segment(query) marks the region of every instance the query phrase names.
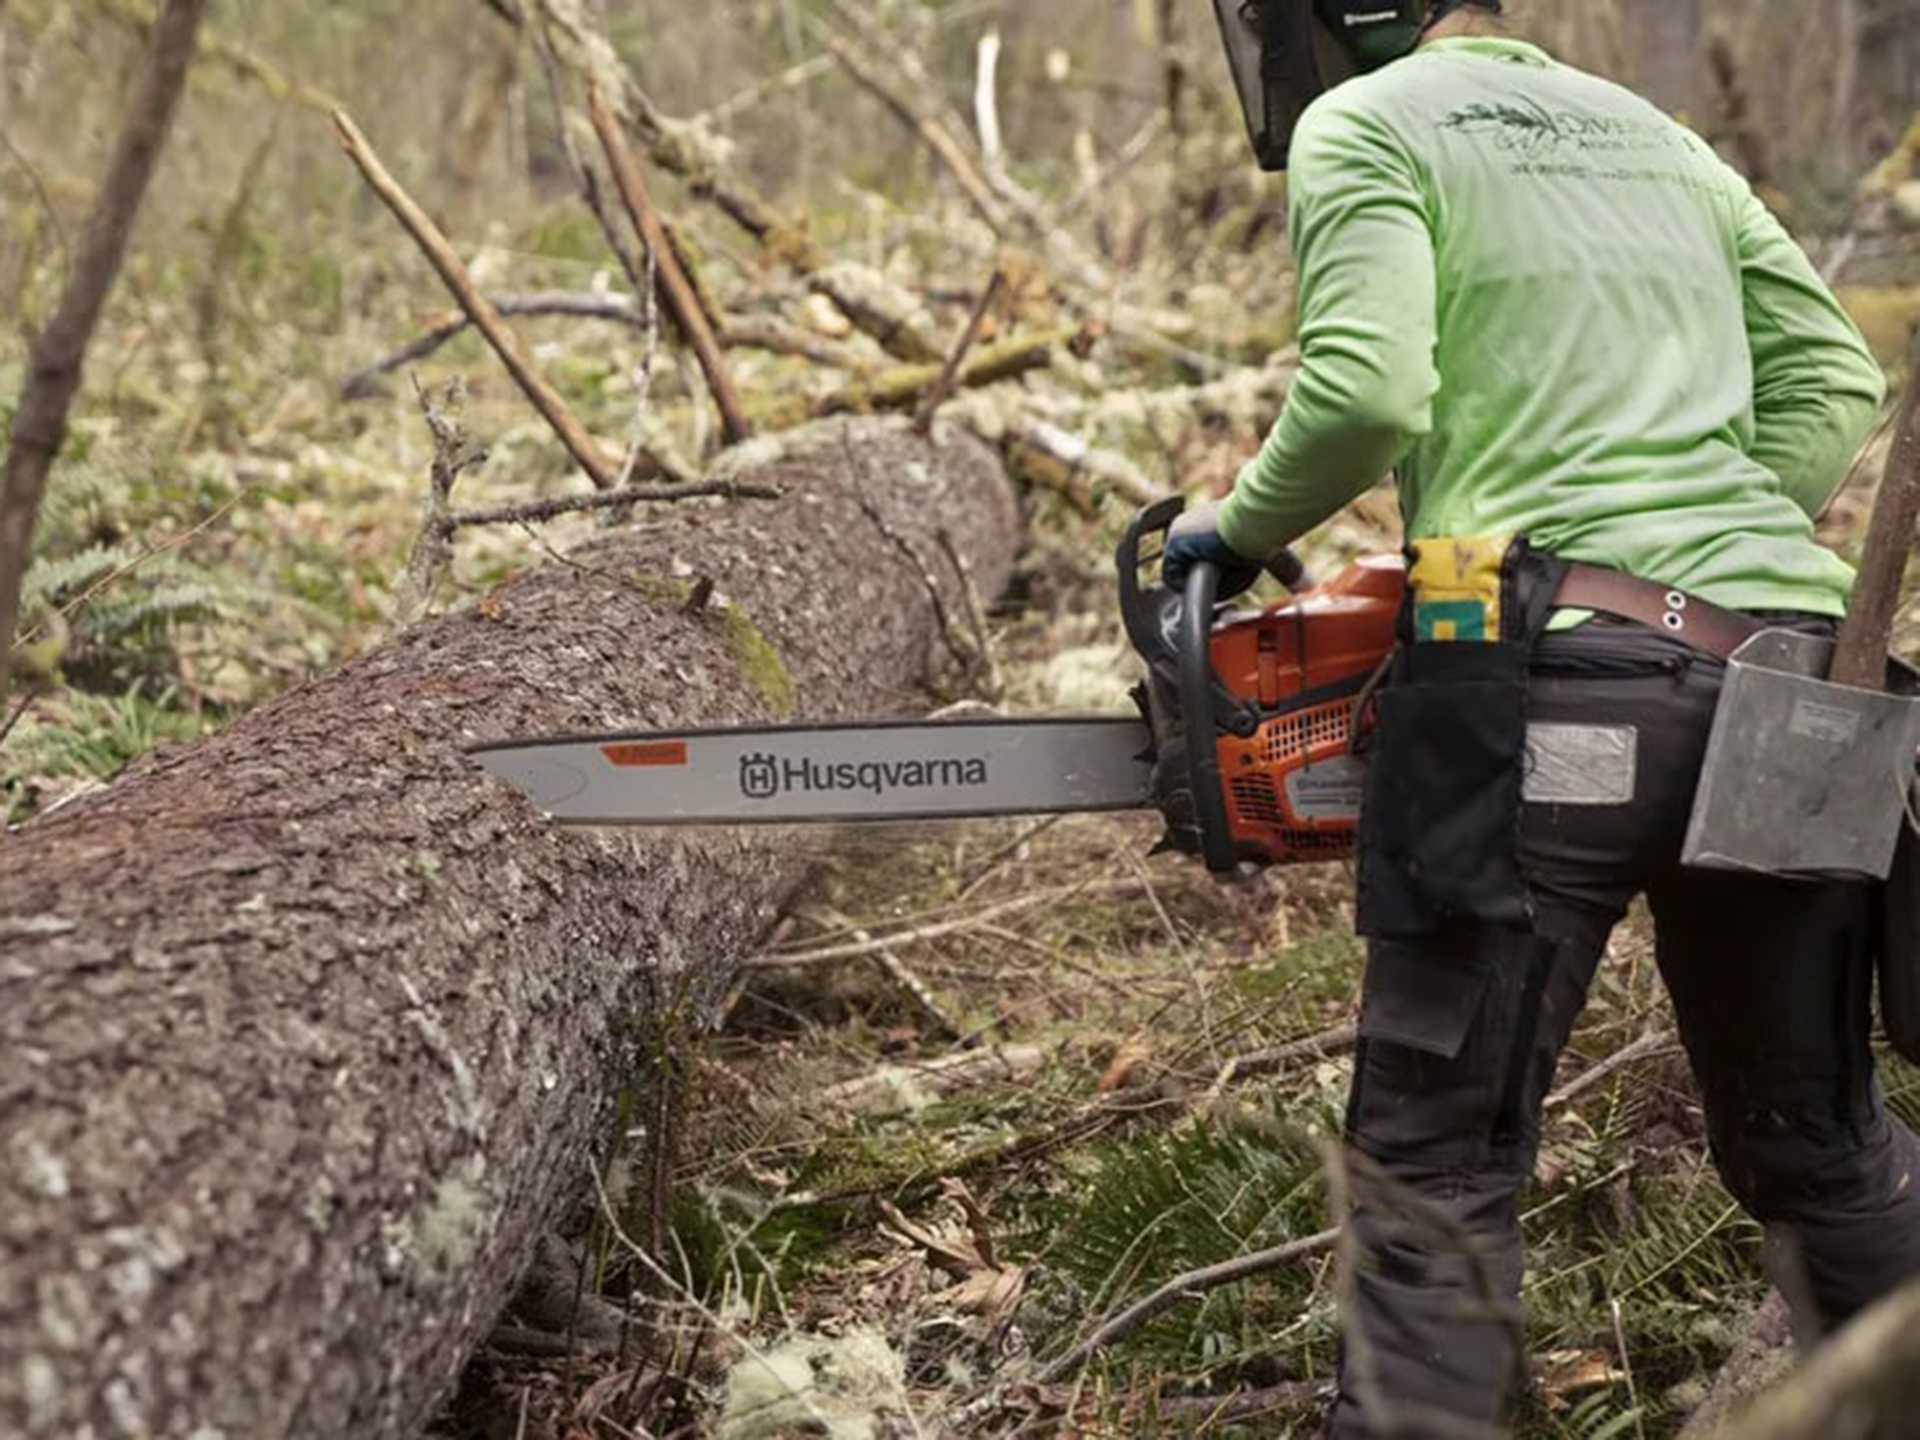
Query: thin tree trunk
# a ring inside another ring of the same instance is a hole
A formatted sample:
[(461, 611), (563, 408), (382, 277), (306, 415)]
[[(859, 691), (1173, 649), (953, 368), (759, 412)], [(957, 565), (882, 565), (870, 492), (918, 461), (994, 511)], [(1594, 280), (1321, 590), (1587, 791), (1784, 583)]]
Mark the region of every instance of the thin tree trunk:
[(658, 833), (553, 828), (461, 754), (467, 742), (532, 733), (724, 723), (786, 712), (838, 719), (908, 709), (934, 640), (927, 583), (870, 517), (924, 552), (954, 614), (963, 597), (932, 549), (945, 526), (984, 586), (998, 590), (1018, 541), (1017, 514), (997, 460), (976, 440), (929, 444), (895, 421), (814, 426), (802, 451), (751, 441), (721, 477), (774, 484), (786, 498), (742, 508), (682, 505), (502, 587), (478, 606), (423, 626), (184, 749), (147, 758), (113, 784), (0, 841), (0, 1434), (14, 1440), (121, 1436), (399, 1440), (425, 1425), (609, 1130), (644, 1025), (705, 1009), (811, 862), (804, 848), (779, 832)]
[(63, 441), (70, 408), (82, 378), (85, 353), (123, 259), (130, 231), (160, 156), (194, 52), (195, 37), (207, 0), (168, 0), (155, 25), (148, 55), (123, 120), (110, 164), (56, 311), (31, 347), (27, 374), (17, 407), (0, 496), (0, 712), (5, 710), (9, 688), (11, 647), (18, 624), (21, 587), (49, 471)]

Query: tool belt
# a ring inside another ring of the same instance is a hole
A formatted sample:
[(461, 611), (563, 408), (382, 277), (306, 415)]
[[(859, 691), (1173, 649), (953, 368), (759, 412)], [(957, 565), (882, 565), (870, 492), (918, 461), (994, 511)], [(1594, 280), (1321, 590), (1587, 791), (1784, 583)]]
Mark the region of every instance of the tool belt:
[(1518, 860), (1527, 739), (1527, 699), (1531, 653), (1555, 608), (1588, 610), (1646, 626), (1723, 661), (1761, 627), (1760, 622), (1667, 586), (1608, 569), (1560, 560), (1532, 549), (1524, 539), (1488, 537), (1424, 539), (1409, 546), (1408, 590), (1396, 646), (1377, 696), (1359, 839), (1358, 929), (1377, 940), (1416, 940), (1462, 924), (1530, 932), (1532, 899)]
[(1645, 625), (1724, 661), (1764, 626), (1760, 621), (1661, 584), (1611, 569), (1575, 563), (1569, 565), (1553, 602), (1559, 608), (1591, 610)]

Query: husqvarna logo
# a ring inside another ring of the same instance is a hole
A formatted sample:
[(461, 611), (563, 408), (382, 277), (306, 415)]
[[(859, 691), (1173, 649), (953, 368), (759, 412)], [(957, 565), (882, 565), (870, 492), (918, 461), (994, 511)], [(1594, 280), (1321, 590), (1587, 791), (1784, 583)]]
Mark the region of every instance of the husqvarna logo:
[(982, 757), (953, 757), (891, 761), (824, 761), (803, 757), (780, 759), (765, 753), (750, 753), (740, 759), (740, 788), (745, 799), (766, 801), (786, 792), (821, 793), (862, 791), (876, 796), (903, 789), (942, 789), (979, 787), (989, 783), (988, 762)]
[(740, 787), (744, 796), (750, 799), (769, 799), (780, 792), (779, 766), (773, 756), (762, 753), (743, 755), (740, 764)]

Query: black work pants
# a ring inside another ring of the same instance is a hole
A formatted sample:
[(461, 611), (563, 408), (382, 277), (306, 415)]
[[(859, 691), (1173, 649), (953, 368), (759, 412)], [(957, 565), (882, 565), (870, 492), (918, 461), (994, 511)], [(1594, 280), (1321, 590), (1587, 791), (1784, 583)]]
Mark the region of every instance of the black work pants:
[(1885, 1112), (1871, 1073), (1869, 886), (1805, 884), (1682, 868), (1678, 858), (1723, 671), (1718, 663), (1642, 628), (1594, 625), (1542, 640), (1529, 686), (1529, 724), (1581, 726), (1595, 760), (1583, 800), (1528, 801), (1520, 846), (1536, 917), (1532, 935), (1484, 929), (1371, 945), (1348, 1127), (1356, 1165), (1358, 1268), (1342, 1344), (1341, 1385), (1329, 1427), (1335, 1437), (1495, 1434), (1520, 1363), (1517, 1312), (1522, 1263), (1517, 1199), (1534, 1166), (1542, 1105), (1611, 931), (1637, 893), (1650, 898), (1658, 961), (1703, 1101), (1714, 1162), (1730, 1191), (1754, 1217), (1791, 1234), (1807, 1290), (1826, 1324), (1838, 1323), (1920, 1269), (1920, 1142)]

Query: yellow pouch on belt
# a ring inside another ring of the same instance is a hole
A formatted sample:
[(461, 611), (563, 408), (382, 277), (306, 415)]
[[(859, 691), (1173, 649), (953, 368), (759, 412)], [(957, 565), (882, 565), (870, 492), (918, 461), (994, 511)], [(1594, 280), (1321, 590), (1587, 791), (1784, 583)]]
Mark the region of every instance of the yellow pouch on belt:
[(1512, 543), (1512, 537), (1440, 537), (1413, 542), (1409, 547), (1413, 559), (1408, 574), (1413, 603), (1414, 640), (1418, 641), (1499, 642), (1502, 638), (1503, 565)]

